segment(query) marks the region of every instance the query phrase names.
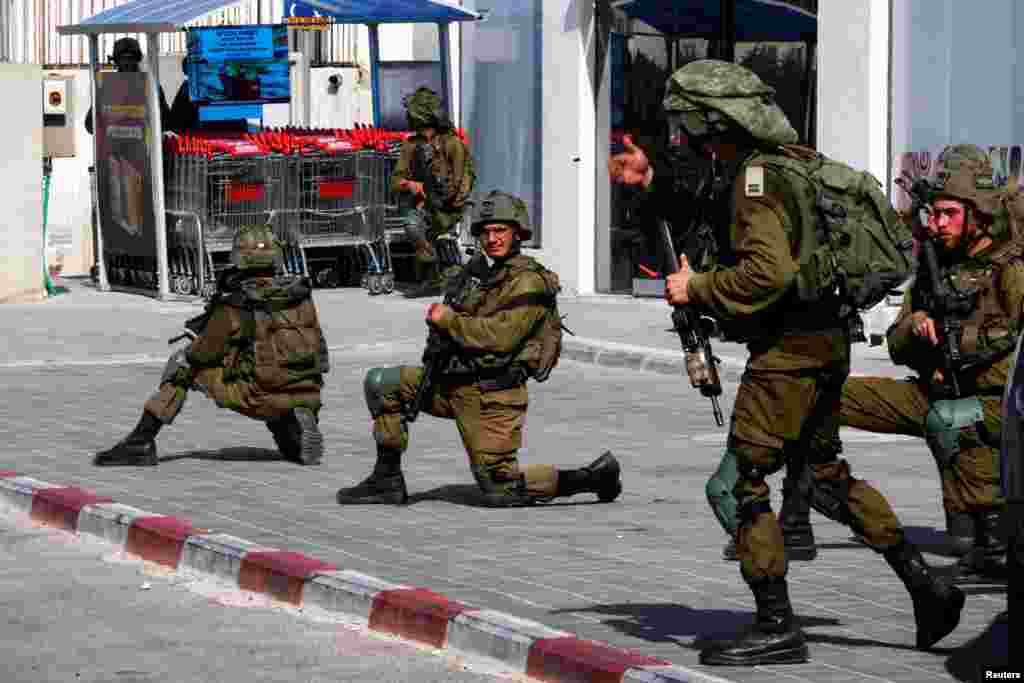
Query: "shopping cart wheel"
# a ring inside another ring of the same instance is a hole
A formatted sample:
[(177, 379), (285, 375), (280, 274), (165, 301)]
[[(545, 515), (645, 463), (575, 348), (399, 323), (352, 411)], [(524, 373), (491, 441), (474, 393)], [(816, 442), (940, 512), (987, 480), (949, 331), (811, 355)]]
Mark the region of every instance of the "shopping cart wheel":
[(190, 278), (184, 275), (175, 277), (174, 286), (174, 290), (177, 294), (184, 295), (189, 294), (191, 286)]
[(370, 295), (377, 295), (382, 293), (382, 284), (380, 280), (380, 276), (376, 274), (371, 274), (367, 276), (367, 288)]
[(390, 295), (394, 290), (394, 274), (386, 274), (382, 276), (383, 280), (383, 292)]
[(216, 282), (209, 280), (204, 282), (201, 289), (201, 293), (203, 297), (208, 299), (213, 297), (216, 292)]

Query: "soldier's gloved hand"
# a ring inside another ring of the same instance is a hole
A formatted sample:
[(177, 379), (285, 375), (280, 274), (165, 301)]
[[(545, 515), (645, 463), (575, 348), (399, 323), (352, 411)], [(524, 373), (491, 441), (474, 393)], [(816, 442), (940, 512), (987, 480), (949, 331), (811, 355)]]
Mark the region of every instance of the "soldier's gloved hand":
[(692, 272), (686, 255), (679, 256), (679, 271), (668, 276), (666, 280), (665, 298), (671, 305), (685, 305), (689, 303), (688, 285)]

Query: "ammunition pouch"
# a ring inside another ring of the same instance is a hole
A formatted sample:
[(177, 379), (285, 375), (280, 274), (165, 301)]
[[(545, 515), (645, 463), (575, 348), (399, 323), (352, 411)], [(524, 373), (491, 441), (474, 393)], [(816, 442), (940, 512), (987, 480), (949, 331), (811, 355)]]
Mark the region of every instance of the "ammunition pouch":
[(184, 349), (179, 349), (169, 357), (162, 374), (160, 384), (170, 384), (177, 387), (189, 388), (192, 383), (192, 367), (189, 361), (188, 352)]
[(980, 399), (975, 396), (957, 399), (946, 399), (933, 401), (925, 419), (925, 439), (941, 468), (945, 468), (951, 465), (960, 451), (960, 438), (963, 433), (973, 431), (983, 419), (983, 409)]

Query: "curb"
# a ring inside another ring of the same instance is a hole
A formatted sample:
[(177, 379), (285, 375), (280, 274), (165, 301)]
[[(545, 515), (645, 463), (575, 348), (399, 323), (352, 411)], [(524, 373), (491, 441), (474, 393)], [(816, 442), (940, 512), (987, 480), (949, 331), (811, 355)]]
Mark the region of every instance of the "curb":
[(296, 607), (310, 606), (367, 620), (370, 629), (432, 646), (496, 660), (531, 678), (550, 683), (730, 683), (726, 680), (598, 641), (578, 639), (575, 635), (507, 614), (466, 605), (427, 589), (391, 583), (297, 553), (266, 547), (232, 536), (193, 526), (189, 520), (147, 512), (75, 486), (53, 484), (0, 468), (0, 505), (27, 516), (33, 523), (100, 538), (123, 552), (175, 570), (183, 569), (212, 577), (242, 590), (257, 592)]
[[(673, 351), (644, 346), (624, 344), (596, 339), (576, 337), (564, 337), (561, 357), (578, 362), (618, 368), (625, 368), (668, 375), (687, 376), (685, 356), (681, 350)], [(746, 364), (746, 359), (714, 353), (721, 362), (719, 366), (719, 373), (722, 380), (739, 381)]]

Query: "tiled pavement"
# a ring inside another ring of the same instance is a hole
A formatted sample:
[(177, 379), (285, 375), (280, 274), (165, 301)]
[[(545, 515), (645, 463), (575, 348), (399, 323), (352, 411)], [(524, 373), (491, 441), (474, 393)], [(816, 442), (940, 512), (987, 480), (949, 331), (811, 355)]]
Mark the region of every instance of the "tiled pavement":
[[(3, 307), (0, 370), (7, 398), (0, 406), (0, 464), (47, 481), (74, 483), (143, 509), (190, 518), (195, 524), (308, 555), (392, 581), (429, 587), (450, 597), (698, 668), (695, 643), (709, 634), (730, 632), (749, 622), (753, 603), (733, 564), (718, 559), (725, 538), (705, 506), (703, 484), (721, 453), (724, 431), (715, 427), (707, 403), (680, 378), (566, 361), (545, 385), (532, 385), (524, 460), (578, 467), (610, 447), (623, 463), (625, 492), (613, 505), (594, 505), (586, 496), (529, 510), (492, 510), (474, 507), (475, 492), (454, 426), (429, 418), (416, 422), (405, 472), (416, 503), (405, 508), (340, 508), (332, 502), (335, 489), (361, 478), (372, 464), (369, 422), (361, 396), (362, 375), (369, 365), (415, 362), (423, 336), (422, 302), (370, 297), (358, 290), (317, 291), (317, 299), (333, 353), (323, 426), (329, 449), (323, 466), (305, 469), (278, 460), (266, 429), (195, 396), (158, 441), (164, 460), (159, 468), (99, 470), (89, 466), (89, 454), (119, 439), (136, 422), (141, 403), (158, 379), (169, 338), (198, 306), (157, 302), (126, 294), (100, 294), (72, 281), (72, 292), (39, 305)], [(971, 595), (960, 627), (931, 654), (913, 650), (913, 617), (908, 596), (880, 557), (849, 542), (846, 529), (815, 516), (820, 553), (817, 561), (791, 565), (791, 594), (809, 637), (813, 661), (799, 667), (707, 670), (735, 681), (896, 681), (973, 680), (992, 657), (982, 646), (1006, 636), (990, 623), (1005, 601), (1002, 594)], [(922, 446), (908, 439), (848, 433), (845, 450), (856, 472), (880, 486), (916, 539), (937, 550), (941, 515), (934, 466)], [(570, 327), (582, 338), (676, 350), (664, 305), (653, 301), (582, 299), (562, 303)], [(884, 362), (884, 349), (858, 348), (854, 370), (902, 374)], [(741, 348), (720, 344), (719, 354), (742, 359)], [(723, 408), (730, 408), (734, 382), (728, 382)]]

